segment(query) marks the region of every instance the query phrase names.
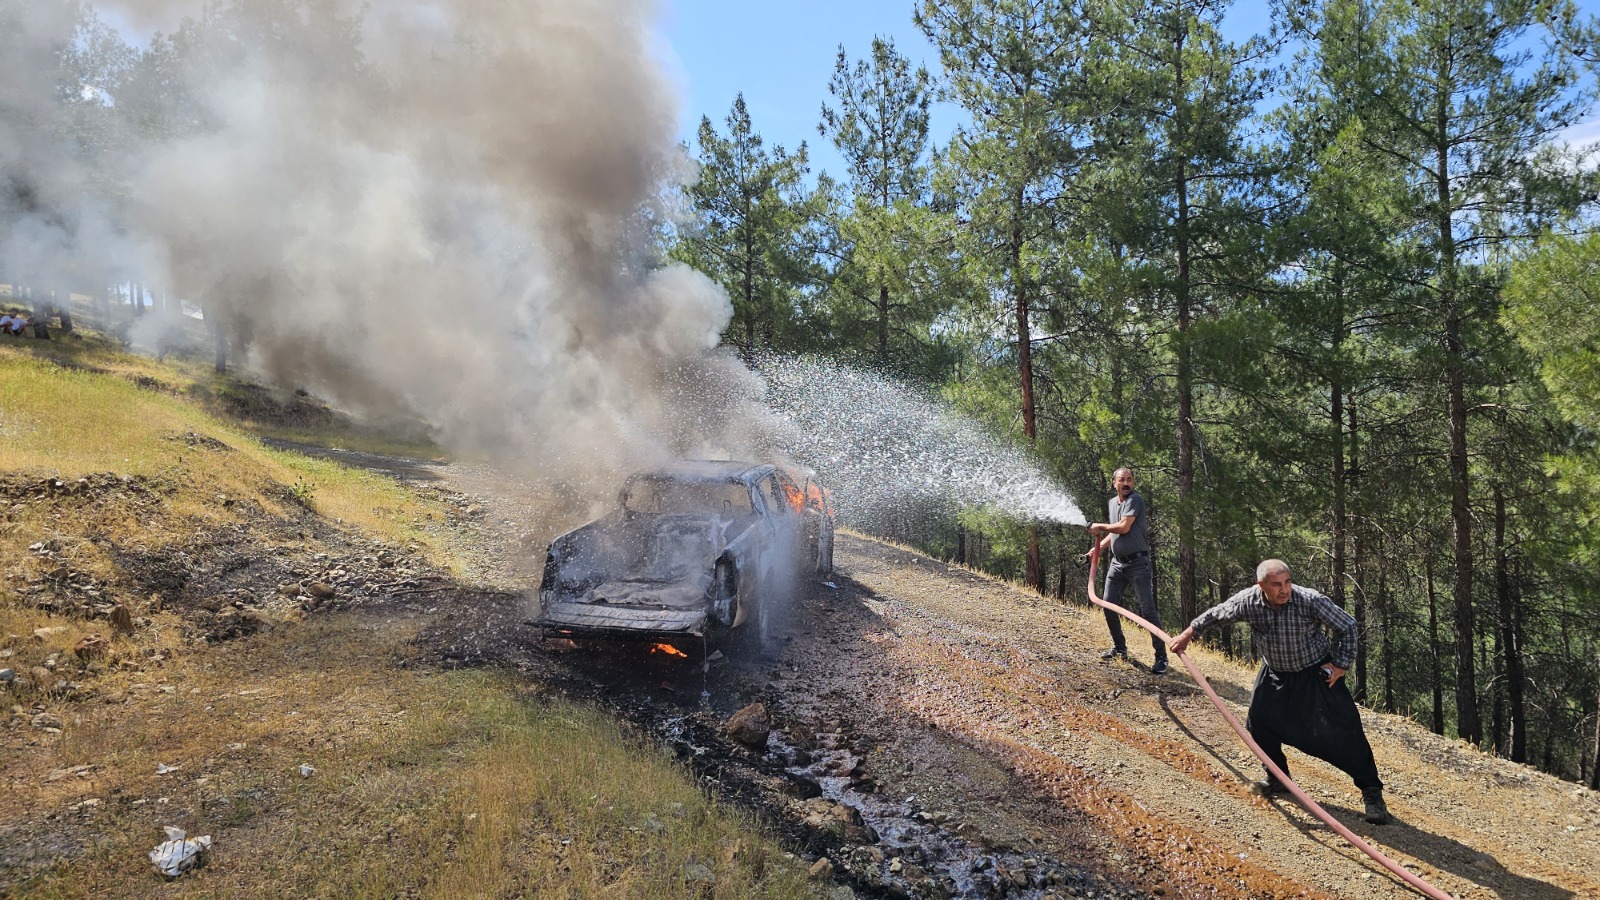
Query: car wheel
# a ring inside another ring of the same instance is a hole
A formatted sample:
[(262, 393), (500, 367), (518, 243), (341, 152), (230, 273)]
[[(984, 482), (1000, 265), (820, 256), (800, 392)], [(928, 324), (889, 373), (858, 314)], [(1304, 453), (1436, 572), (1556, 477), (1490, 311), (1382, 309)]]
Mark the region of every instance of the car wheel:
[(714, 615), (712, 625), (713, 642), (741, 652), (759, 653), (763, 645), (766, 626), (764, 611), (751, 595), (732, 562), (724, 560), (717, 563), (713, 576), (713, 589), (712, 600), (714, 613), (722, 613), (721, 617)]
[(738, 611), (734, 619), (738, 623), (732, 630), (733, 641), (744, 652), (758, 655), (763, 653), (771, 636), (772, 625), (770, 611), (747, 581), (734, 577), (734, 608)]

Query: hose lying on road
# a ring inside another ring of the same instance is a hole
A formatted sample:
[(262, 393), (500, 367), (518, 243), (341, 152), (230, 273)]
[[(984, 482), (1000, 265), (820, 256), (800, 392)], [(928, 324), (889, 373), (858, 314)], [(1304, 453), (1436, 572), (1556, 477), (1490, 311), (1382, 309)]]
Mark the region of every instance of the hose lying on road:
[[(1176, 653), (1178, 658), (1233, 730), (1270, 772), (1302, 806), (1357, 848), (1423, 894), (1437, 900), (1453, 900), (1450, 895), (1410, 872), (1352, 832), (1303, 792), (1295, 782), (1270, 759), (1226, 706), (1194, 663), (1183, 653)], [(1096, 593), (1095, 586), (1099, 554), (1098, 539), (1091, 551), (1087, 589), (1089, 597), (1094, 604), (1123, 616), (1169, 644), (1171, 637), (1161, 629), (1131, 611), (1105, 601)]]

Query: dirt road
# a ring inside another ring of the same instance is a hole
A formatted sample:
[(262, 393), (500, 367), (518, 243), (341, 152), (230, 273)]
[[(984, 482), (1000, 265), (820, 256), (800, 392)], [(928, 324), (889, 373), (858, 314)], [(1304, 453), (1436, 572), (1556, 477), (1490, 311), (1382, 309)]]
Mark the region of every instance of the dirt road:
[[(1105, 625), (1085, 607), (1065, 607), (904, 551), (858, 539), (841, 542), (842, 590), (820, 599), (785, 654), (797, 673), (782, 692), (792, 707), (851, 710), (873, 736), (889, 738), (884, 771), (913, 771), (885, 783), (884, 793), (916, 793), (969, 819), (988, 814), (1001, 834), (1032, 836), (1057, 859), (1098, 860), (1097, 871), (1138, 889), (1178, 896), (1289, 896), (1302, 892), (1339, 897), (1407, 896), (1411, 891), (1294, 804), (1255, 799), (1244, 788), (1261, 770), (1186, 675), (1151, 676), (1145, 668), (1098, 660)], [(1345, 823), (1422, 877), (1458, 897), (1600, 897), (1600, 798), (1582, 788), (1478, 753), (1399, 718), (1368, 713), (1367, 725), (1398, 822), (1381, 827), (1361, 823), (1359, 796), (1342, 772), (1290, 753), (1299, 783)], [(1253, 672), (1202, 651), (1196, 657), (1241, 716)]]
[[(474, 658), (516, 666), (569, 692), (609, 705), (678, 748), (715, 791), (765, 810), (797, 845), (833, 861), (836, 881), (863, 895), (961, 896), (1404, 897), (1415, 893), (1291, 801), (1268, 802), (1246, 791), (1261, 770), (1185, 673), (1150, 675), (1148, 642), (1132, 640), (1134, 664), (1099, 660), (1106, 634), (1098, 610), (1054, 601), (862, 536), (841, 535), (831, 582), (809, 584), (795, 603), (784, 637), (759, 658), (724, 657), (695, 647), (686, 661), (638, 647), (541, 642), (523, 626), (514, 602), (496, 610), (479, 601), (440, 624), (429, 640), (444, 646), (471, 646)], [(1600, 897), (1600, 794), (1479, 753), (1396, 716), (1364, 713), (1396, 822), (1376, 827), (1360, 821), (1360, 796), (1341, 772), (1289, 751), (1299, 784), (1343, 822), (1420, 876), (1457, 897), (1549, 898)], [(721, 736), (720, 722), (750, 701), (762, 701), (774, 718), (774, 739), (764, 754), (743, 751)], [(1198, 648), (1192, 654), (1242, 719), (1254, 671)], [(484, 560), (496, 558), (495, 500), (485, 500)], [(500, 567), (500, 579), (532, 581)]]

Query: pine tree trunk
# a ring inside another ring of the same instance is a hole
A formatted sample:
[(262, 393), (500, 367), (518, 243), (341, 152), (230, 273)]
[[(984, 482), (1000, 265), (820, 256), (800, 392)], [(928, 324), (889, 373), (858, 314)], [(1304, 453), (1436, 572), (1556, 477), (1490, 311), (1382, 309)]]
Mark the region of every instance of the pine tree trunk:
[[(1366, 588), (1367, 568), (1366, 549), (1363, 542), (1364, 530), (1352, 521), (1350, 533), (1352, 559), (1351, 564), (1354, 576), (1354, 614), (1361, 637), (1359, 641), (1355, 663), (1355, 682), (1352, 693), (1358, 702), (1367, 702), (1367, 667), (1370, 645), (1366, 635), (1367, 621), (1367, 597)], [(1352, 401), (1347, 407), (1349, 419), (1350, 449), (1350, 468), (1359, 472), (1358, 420), (1356, 404)]]
[[(753, 238), (747, 226), (744, 235), (744, 255), (741, 276), (742, 282), (741, 286), (745, 302), (745, 337), (744, 358), (747, 363), (752, 362), (755, 357), (757, 341), (756, 333), (757, 317), (755, 310), (753, 260)], [(748, 221), (749, 210), (747, 205), (745, 212)]]
[(1365, 552), (1359, 530), (1353, 540), (1355, 571), (1354, 607), (1352, 614), (1356, 621), (1359, 637), (1354, 665), (1355, 684), (1352, 690), (1354, 698), (1360, 703), (1367, 703), (1369, 640), (1367, 617), (1366, 565)]
[(1331, 541), (1331, 555), (1330, 598), (1342, 609), (1347, 608), (1345, 587), (1347, 524), (1346, 494), (1347, 486), (1347, 469), (1344, 451), (1344, 401), (1339, 377), (1335, 375), (1330, 384), (1331, 432), (1333, 451), (1331, 470), (1332, 482)]
[(1443, 678), (1440, 665), (1440, 651), (1438, 618), (1432, 555), (1430, 547), (1424, 549), (1429, 621), (1429, 640), (1431, 664), (1432, 700), (1432, 721), (1431, 730), (1437, 734), (1444, 734), (1443, 690)]
[(30, 322), (34, 339), (50, 340), (50, 330), (49, 319), (53, 314), (53, 304), (47, 300), (35, 303), (31, 286), (28, 290), (29, 306), (32, 312), (32, 317)]
[(1457, 665), (1456, 689), (1457, 697), (1457, 725), (1459, 736), (1476, 745), (1482, 741), (1482, 728), (1477, 695), (1474, 662), (1475, 620), (1472, 591), (1473, 584), (1471, 517), (1469, 498), (1463, 361), (1459, 349), (1460, 319), (1452, 315), (1452, 326), (1448, 331), (1454, 337), (1449, 378), (1449, 421), (1454, 580), (1452, 587)]
[[(1494, 487), (1495, 517), (1495, 561), (1500, 653), (1504, 661), (1504, 698), (1509, 707), (1509, 740), (1505, 743), (1506, 756), (1514, 762), (1526, 762), (1526, 732), (1523, 688), (1524, 670), (1521, 649), (1518, 602), (1510, 571), (1511, 562), (1505, 535), (1507, 520), (1506, 505), (1502, 487), (1497, 483)], [(1500, 716), (1500, 700), (1497, 696), (1496, 718)]]
[[(1345, 454), (1343, 368), (1339, 357), (1345, 337), (1343, 305), (1343, 268), (1336, 263), (1333, 276), (1335, 305), (1334, 313), (1338, 317), (1332, 349), (1334, 356), (1330, 374), (1330, 430), (1332, 441), (1332, 472), (1331, 561), (1330, 598), (1342, 609), (1346, 608), (1345, 586), (1347, 523), (1347, 494), (1349, 473), (1356, 468), (1353, 457), (1347, 469)], [(1354, 412), (1352, 408), (1352, 438), (1354, 442)]]
[(1493, 631), (1489, 650), (1490, 688), (1489, 694), (1490, 706), (1488, 741), (1492, 755), (1503, 757), (1507, 755), (1507, 748), (1505, 724), (1504, 677), (1504, 655), (1501, 630), (1497, 627)]
[(1181, 172), (1178, 181), (1178, 239), (1177, 243), (1178, 277), (1176, 286), (1178, 337), (1177, 354), (1178, 430), (1179, 547), (1180, 619), (1187, 624), (1197, 616), (1197, 569), (1194, 518), (1191, 506), (1194, 487), (1194, 440), (1193, 423), (1194, 411), (1192, 357), (1187, 335), (1192, 325), (1189, 290), (1189, 265), (1187, 239), (1187, 184)]
[(1381, 633), (1382, 651), (1381, 657), (1384, 677), (1383, 709), (1387, 712), (1394, 712), (1396, 707), (1394, 687), (1394, 673), (1393, 669), (1394, 655), (1392, 636), (1392, 598), (1389, 593), (1387, 578), (1388, 569), (1385, 565), (1380, 570), (1377, 595)]
[[(1224, 597), (1231, 595), (1225, 587), (1230, 583), (1231, 573), (1225, 559), (1219, 562), (1217, 582), (1207, 585), (1208, 609), (1214, 607), (1220, 602), (1219, 593)], [(1221, 649), (1226, 653), (1232, 655), (1234, 651), (1233, 645), (1231, 623), (1224, 633)]]
[(881, 284), (879, 290), (877, 324), (877, 333), (878, 353), (880, 361), (887, 365), (889, 354), (889, 326), (890, 294), (887, 284)]
[[(1016, 332), (1024, 434), (1030, 446), (1036, 442), (1036, 414), (1031, 353), (1030, 303), (1026, 287), (1026, 277), (1021, 259), (1024, 238), (1022, 230), (1025, 199), (1020, 186), (1013, 195), (1012, 228), (1008, 250), (1008, 260), (1011, 271), (1016, 324)], [(1039, 554), (1038, 527), (1036, 522), (1029, 522), (1025, 566), (1025, 584), (1037, 592), (1041, 587), (1041, 563)]]
[(1600, 790), (1600, 694), (1597, 694), (1596, 702), (1595, 731), (1592, 747), (1591, 762), (1588, 783), (1589, 790)]
[[(1472, 744), (1481, 744), (1483, 736), (1474, 665), (1475, 620), (1472, 595), (1473, 573), (1467, 420), (1465, 354), (1461, 300), (1457, 293), (1457, 261), (1455, 255), (1448, 145), (1436, 147), (1438, 163), (1436, 174), (1438, 233), (1440, 244), (1440, 307), (1445, 311), (1444, 344), (1446, 355), (1446, 380), (1454, 576), (1452, 593), (1457, 657), (1457, 723), (1459, 736)], [(1446, 112), (1442, 98), (1437, 111), (1437, 134), (1446, 134)]]
[(71, 291), (64, 291), (58, 296), (52, 291), (52, 307), (60, 325), (60, 329), (63, 334), (71, 334), (75, 331), (71, 310)]
[(1060, 573), (1055, 599), (1064, 600), (1066, 596), (1069, 573), (1069, 553), (1066, 534), (1062, 533), (1058, 545), (1058, 566)]
[(212, 338), (214, 354), (214, 370), (218, 375), (227, 373), (228, 357), (228, 349), (227, 330), (223, 321), (223, 316), (219, 309), (213, 304), (204, 304), (202, 314), (205, 320), (207, 328)]

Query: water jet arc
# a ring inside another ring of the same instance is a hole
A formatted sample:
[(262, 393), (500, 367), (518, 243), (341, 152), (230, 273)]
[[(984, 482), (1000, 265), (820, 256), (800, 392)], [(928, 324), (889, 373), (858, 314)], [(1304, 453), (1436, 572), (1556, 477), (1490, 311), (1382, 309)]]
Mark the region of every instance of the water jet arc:
[[(1176, 653), (1178, 658), (1218, 711), (1238, 736), (1271, 773), (1303, 807), (1358, 849), (1424, 895), (1437, 900), (1455, 900), (1451, 896), (1406, 869), (1352, 832), (1302, 791), (1298, 785), (1269, 758), (1225, 705), (1196, 665), (1183, 653)], [(1099, 542), (1097, 538), (1091, 550), (1087, 589), (1088, 596), (1094, 604), (1123, 616), (1168, 643), (1172, 640), (1170, 635), (1133, 612), (1105, 601), (1096, 593), (1095, 586), (1099, 557)]]

